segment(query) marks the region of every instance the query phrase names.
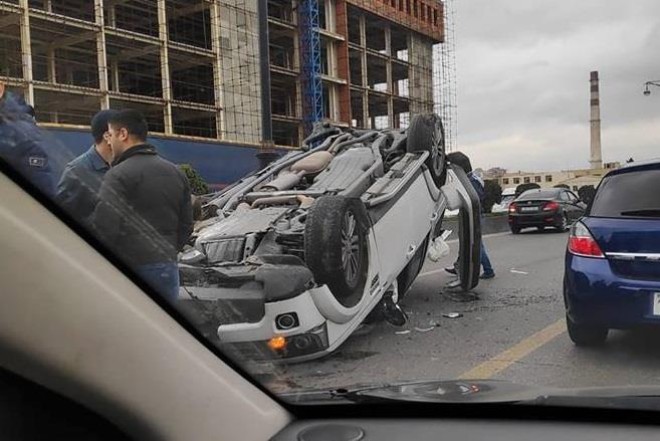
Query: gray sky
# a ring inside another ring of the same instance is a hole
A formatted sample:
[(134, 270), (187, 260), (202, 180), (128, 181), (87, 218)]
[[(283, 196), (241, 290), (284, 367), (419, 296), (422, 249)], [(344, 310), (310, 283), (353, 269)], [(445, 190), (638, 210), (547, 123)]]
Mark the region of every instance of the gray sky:
[(643, 83), (648, 80), (660, 80), (660, 0), (631, 0), (627, 2), (606, 0), (453, 0), (455, 11), (458, 106), (458, 142), (460, 149), (471, 155), (474, 166), (487, 168), (499, 165), (511, 171), (523, 170), (534, 171), (589, 167), (589, 71), (600, 71), (603, 161), (622, 161), (631, 156), (637, 160), (660, 157), (660, 88), (652, 88), (651, 96), (642, 96)]

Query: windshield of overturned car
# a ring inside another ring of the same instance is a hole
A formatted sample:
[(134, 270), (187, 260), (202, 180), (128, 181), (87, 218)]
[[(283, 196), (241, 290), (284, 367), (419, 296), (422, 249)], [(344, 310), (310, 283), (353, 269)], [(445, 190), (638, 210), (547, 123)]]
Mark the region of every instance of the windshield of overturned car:
[(631, 5), (598, 0), (545, 2), (426, 0), (422, 1), (306, 0), (124, 2), (69, 0), (0, 8), (0, 160), (5, 174), (31, 192), (55, 203), (47, 205), (114, 262), (160, 305), (176, 308), (204, 338), (270, 390), (296, 403), (373, 399), (472, 401), (599, 394), (582, 388), (660, 386), (655, 368), (660, 360), (660, 224), (658, 137), (660, 133), (660, 62), (658, 58), (660, 3), (640, 0)]

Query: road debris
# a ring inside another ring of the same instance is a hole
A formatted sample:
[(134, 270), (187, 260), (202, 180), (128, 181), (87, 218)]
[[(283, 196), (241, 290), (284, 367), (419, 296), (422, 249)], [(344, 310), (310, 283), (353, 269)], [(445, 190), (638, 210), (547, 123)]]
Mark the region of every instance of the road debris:
[(410, 331), (412, 330), (404, 330), (400, 331), (396, 331), (395, 334), (398, 335), (406, 335), (412, 332)]
[(427, 328), (414, 327), (415, 331), (423, 333), (429, 332), (436, 328), (434, 327), (436, 326), (432, 326)]
[(455, 319), (463, 317), (463, 314), (461, 313), (456, 312), (453, 312), (449, 313), (445, 313), (441, 315), (446, 318)]

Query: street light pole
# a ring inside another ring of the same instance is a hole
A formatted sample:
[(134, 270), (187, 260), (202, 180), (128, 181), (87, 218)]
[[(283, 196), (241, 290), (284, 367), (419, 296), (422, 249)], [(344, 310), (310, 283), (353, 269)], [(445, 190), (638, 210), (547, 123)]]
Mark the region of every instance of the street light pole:
[(644, 89), (643, 94), (646, 96), (650, 95), (651, 93), (649, 86), (653, 86), (660, 87), (660, 80), (657, 80), (653, 81), (648, 81), (644, 83)]

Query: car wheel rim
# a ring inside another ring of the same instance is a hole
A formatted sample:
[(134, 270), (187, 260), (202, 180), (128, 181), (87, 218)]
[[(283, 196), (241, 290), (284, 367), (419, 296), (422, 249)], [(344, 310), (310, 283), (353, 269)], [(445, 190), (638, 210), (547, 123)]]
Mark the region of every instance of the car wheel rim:
[(563, 216), (562, 217), (562, 230), (566, 230), (568, 226), (568, 221), (565, 215)]
[(433, 150), (431, 153), (433, 157), (432, 163), (435, 171), (437, 175), (442, 171), (443, 163), (443, 147), (444, 139), (440, 125), (436, 125), (436, 129), (433, 131), (432, 138), (432, 142)]
[(347, 212), (344, 217), (343, 227), (341, 235), (342, 247), (342, 265), (348, 282), (351, 283), (355, 280), (359, 272), (359, 257), (360, 253), (359, 244), (359, 237), (356, 218), (352, 213)]

